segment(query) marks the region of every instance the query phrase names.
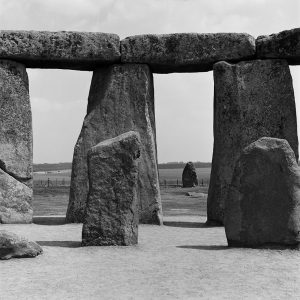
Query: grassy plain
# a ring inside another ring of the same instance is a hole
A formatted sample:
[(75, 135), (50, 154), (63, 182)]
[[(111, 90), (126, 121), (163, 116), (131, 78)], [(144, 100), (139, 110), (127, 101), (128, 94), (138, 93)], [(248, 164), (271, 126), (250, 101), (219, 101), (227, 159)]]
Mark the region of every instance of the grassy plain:
[[(208, 185), (191, 188), (171, 187), (170, 184), (175, 184), (178, 178), (180, 184), (180, 181), (182, 169), (160, 169), (161, 192), (164, 215), (174, 216), (179, 215), (189, 215), (193, 216), (198, 215), (206, 216), (206, 196), (199, 194), (200, 193), (207, 193)], [(66, 171), (45, 173), (34, 173), (34, 202), (33, 200), (34, 215), (63, 215), (66, 213), (69, 197), (70, 170)], [(197, 171), (199, 182), (203, 178), (205, 183), (209, 182), (210, 168), (199, 168)], [(187, 191), (197, 193), (192, 196), (186, 196)], [(167, 181), (167, 187), (164, 186), (164, 181)]]

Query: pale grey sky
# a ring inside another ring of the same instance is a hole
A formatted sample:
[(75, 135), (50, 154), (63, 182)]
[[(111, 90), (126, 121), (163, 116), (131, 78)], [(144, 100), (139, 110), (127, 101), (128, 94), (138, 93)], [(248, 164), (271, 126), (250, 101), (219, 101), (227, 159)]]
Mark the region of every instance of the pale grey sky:
[[(195, 32), (201, 33), (216, 32), (246, 32), (256, 37), (262, 34), (269, 34), (300, 26), (300, 0), (294, 0), (148, 0), (9, 0), (0, 0), (0, 11), (1, 29), (46, 30), (56, 31), (61, 30), (94, 31), (116, 33), (122, 38), (135, 34), (154, 33)], [(154, 75), (158, 149), (159, 162), (196, 160), (211, 161), (213, 142), (213, 85), (212, 72), (205, 73)], [(30, 92), (33, 114), (34, 154), (34, 163), (72, 161), (73, 148), (78, 136), (85, 113), (92, 72), (28, 69), (30, 84)], [(300, 66), (291, 68), (294, 84), (297, 108), (300, 112)], [(300, 117), (298, 117), (298, 130), (300, 133)]]

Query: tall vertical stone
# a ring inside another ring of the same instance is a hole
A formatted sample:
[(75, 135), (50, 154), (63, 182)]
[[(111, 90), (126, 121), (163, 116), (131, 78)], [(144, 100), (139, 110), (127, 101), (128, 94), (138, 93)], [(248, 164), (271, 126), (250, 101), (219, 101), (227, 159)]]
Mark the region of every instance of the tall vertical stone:
[(89, 190), (82, 232), (82, 245), (87, 246), (133, 245), (138, 243), (138, 224), (139, 220), (138, 195), (138, 162), (140, 155), (140, 136), (135, 132), (131, 131), (102, 142), (91, 148), (88, 152), (88, 166)]
[(25, 66), (16, 62), (5, 60), (0, 60), (0, 166), (1, 170), (0, 175), (0, 223), (27, 223), (32, 221), (32, 210), (31, 206), (32, 196), (32, 121), (30, 104), (28, 86), (28, 78)]
[(89, 95), (87, 114), (84, 121), (80, 135), (76, 144), (74, 150), (69, 203), (66, 218), (67, 222), (82, 222), (86, 205), (89, 186), (88, 182), (87, 159), (87, 153), (89, 149), (104, 140), (112, 138), (131, 130), (136, 131), (140, 134), (141, 140), (141, 155), (139, 169), (139, 194), (140, 223), (162, 224), (162, 219), (161, 202), (158, 177), (154, 103), (153, 77), (147, 65), (137, 64), (128, 64), (120, 65), (116, 64), (98, 69), (94, 72)]
[(288, 64), (285, 60), (256, 60), (234, 64), (222, 62), (214, 64), (214, 146), (210, 184), (208, 193), (207, 212), (208, 224), (223, 224), (224, 212), (224, 206), (236, 161), (244, 147), (264, 136), (286, 139), (295, 153), (296, 159), (298, 159), (298, 149), (297, 126), (294, 94), (291, 75)]

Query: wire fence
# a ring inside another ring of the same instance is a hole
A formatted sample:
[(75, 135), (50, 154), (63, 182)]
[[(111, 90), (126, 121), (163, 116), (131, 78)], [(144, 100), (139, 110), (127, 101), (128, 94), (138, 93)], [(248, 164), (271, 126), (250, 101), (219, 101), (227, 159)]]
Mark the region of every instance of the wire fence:
[(54, 179), (46, 178), (48, 179), (34, 180), (34, 186), (37, 187), (42, 187), (46, 188), (47, 187), (59, 187), (61, 186), (65, 187), (70, 186), (70, 178)]
[[(182, 187), (182, 180), (178, 179), (174, 180), (164, 179), (165, 180), (160, 180), (160, 186), (161, 188), (174, 187)], [(200, 186), (205, 187), (209, 185), (209, 180), (207, 179), (198, 179), (198, 186)]]
[[(64, 178), (60, 179), (56, 178), (56, 179), (47, 178), (47, 179), (34, 180), (34, 186), (37, 187), (43, 187), (45, 188), (50, 187), (66, 187), (70, 186), (71, 179), (69, 178)], [(160, 188), (175, 187), (182, 187), (182, 180), (180, 179), (161, 179), (159, 183), (160, 184)], [(204, 187), (209, 185), (209, 179), (198, 179), (198, 186), (202, 186)]]

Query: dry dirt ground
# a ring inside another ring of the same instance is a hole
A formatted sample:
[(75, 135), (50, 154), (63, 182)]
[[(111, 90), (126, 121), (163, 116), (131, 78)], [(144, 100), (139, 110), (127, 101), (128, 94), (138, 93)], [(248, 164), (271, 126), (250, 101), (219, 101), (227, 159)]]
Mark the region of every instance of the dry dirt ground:
[[(185, 197), (182, 189), (162, 190), (165, 215), (164, 226), (139, 225), (139, 242), (138, 246), (122, 247), (80, 247), (82, 224), (64, 224), (64, 216), (50, 216), (34, 217), (35, 224), (23, 225), (1, 225), (1, 229), (5, 229), (39, 242), (45, 252), (36, 258), (30, 259), (14, 259), (7, 261), (0, 261), (0, 299), (132, 299), (300, 299), (300, 251), (284, 250), (263, 250), (228, 248), (223, 227), (208, 227), (204, 225), (205, 215), (201, 209), (205, 207), (206, 199), (194, 197)], [(198, 208), (201, 216), (197, 215)], [(44, 213), (48, 213), (48, 206)]]

